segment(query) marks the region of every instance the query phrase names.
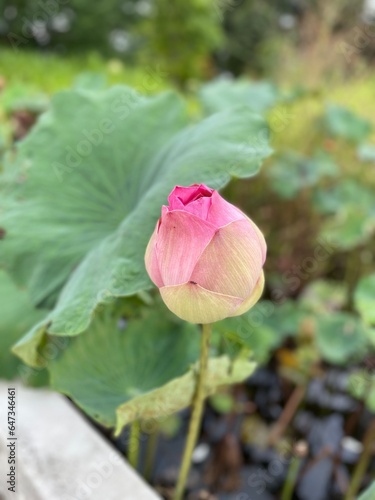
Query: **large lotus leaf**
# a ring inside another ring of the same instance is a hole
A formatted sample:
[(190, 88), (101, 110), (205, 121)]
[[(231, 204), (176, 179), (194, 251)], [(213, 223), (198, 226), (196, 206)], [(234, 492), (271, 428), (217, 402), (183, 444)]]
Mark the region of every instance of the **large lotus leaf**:
[[(164, 309), (144, 312), (138, 319), (130, 319), (128, 323), (114, 319), (110, 314), (109, 308), (102, 317), (98, 316), (84, 334), (69, 340), (69, 344), (49, 366), (52, 387), (70, 396), (90, 415), (107, 426), (114, 426), (117, 411), (117, 426), (122, 426), (137, 418), (159, 418), (190, 405), (195, 385), (195, 369), (193, 365), (198, 358), (200, 338), (198, 326), (179, 321)], [(233, 365), (234, 372), (227, 358), (210, 359), (210, 374), (207, 381), (211, 389), (222, 383), (227, 383), (245, 378), (252, 370), (253, 364), (242, 362)]]
[(317, 322), (317, 345), (324, 359), (335, 364), (344, 364), (353, 359), (358, 359), (365, 354), (367, 346), (367, 337), (366, 328), (358, 318), (348, 313), (341, 312), (325, 316), (318, 317)]
[(36, 322), (46, 315), (45, 311), (39, 311), (34, 308), (26, 292), (17, 288), (10, 278), (5, 272), (0, 270), (0, 302), (1, 306), (0, 323), (0, 377), (10, 379), (20, 375), (20, 361), (10, 350), (11, 346)]
[(321, 151), (317, 151), (312, 158), (307, 158), (296, 152), (290, 151), (283, 154), (271, 164), (266, 173), (270, 179), (272, 189), (282, 198), (290, 199), (297, 195), (302, 189), (313, 186), (319, 182), (321, 178), (328, 177), (333, 177), (338, 174), (338, 170), (337, 166), (329, 155)]
[(366, 323), (375, 325), (375, 273), (361, 279), (355, 291), (354, 296), (354, 300), (355, 306), (357, 310), (361, 315), (363, 319)]
[(326, 106), (325, 119), (325, 124), (328, 131), (332, 136), (338, 137), (352, 141), (356, 143), (359, 143), (366, 139), (371, 132), (372, 128), (371, 123), (362, 117), (358, 116), (348, 109), (338, 105), (330, 104)]
[(6, 236), (0, 247), (0, 259), (19, 283), (26, 284), (34, 301), (38, 303), (63, 284), (69, 275), (87, 253), (107, 236), (114, 232), (124, 218), (133, 211), (152, 181), (148, 176), (153, 175), (152, 165), (155, 155), (186, 122), (185, 106), (174, 94), (165, 94), (157, 98), (145, 99), (127, 87), (115, 87), (105, 92), (92, 93), (81, 90), (62, 92), (52, 99), (51, 110), (42, 116), (38, 124), (20, 145), (12, 171), (20, 172), (13, 199), (5, 198), (0, 219), (0, 225), (6, 229)]
[[(180, 109), (180, 105), (174, 96), (167, 96), (149, 99), (132, 112), (140, 122), (129, 131), (130, 145), (124, 132), (123, 144), (101, 153), (101, 144), (85, 163), (87, 168), (83, 169), (83, 163), (58, 183), (45, 164), (43, 180), (40, 173), (34, 175), (43, 186), (43, 193), (34, 185), (38, 193), (37, 199), (30, 194), (30, 210), (38, 214), (37, 220), (25, 213), (25, 202), (20, 202), (17, 216), (9, 217), (32, 238), (31, 230), (25, 222), (39, 228), (36, 236), (29, 246), (33, 247), (33, 241), (38, 243), (39, 255), (35, 256), (35, 245), (31, 257), (37, 259), (38, 283), (46, 287), (45, 277), (51, 279), (62, 268), (65, 276), (73, 264), (89, 252), (74, 272), (62, 292), (55, 308), (44, 323), (34, 328), (37, 333), (48, 327), (48, 333), (62, 335), (75, 335), (87, 329), (91, 318), (98, 305), (110, 301), (113, 297), (128, 296), (152, 286), (145, 270), (143, 258), (146, 246), (160, 213), (161, 205), (166, 203), (168, 194), (175, 184), (187, 185), (197, 182), (203, 182), (215, 188), (225, 185), (232, 175), (246, 177), (257, 173), (262, 160), (271, 152), (266, 139), (268, 131), (264, 121), (245, 108), (219, 113), (185, 129), (175, 135), (165, 146), (158, 149), (154, 143), (163, 141), (168, 130), (179, 121)], [(47, 136), (52, 142), (51, 133), (56, 127), (57, 117), (52, 114), (45, 119), (34, 135), (40, 142)], [(17, 246), (13, 243), (13, 251), (25, 247), (25, 234), (18, 230)], [(32, 350), (36, 344), (31, 333), (22, 346), (24, 356), (29, 344)], [(91, 95), (82, 97), (81, 93), (71, 93), (69, 98), (80, 96), (91, 110)], [(150, 119), (156, 128), (146, 131), (141, 123)], [(49, 148), (49, 168), (55, 149)], [(49, 184), (54, 185), (53, 192), (47, 193)], [(156, 134), (158, 141), (152, 141), (151, 134)], [(63, 112), (59, 119), (66, 125)], [(150, 134), (146, 146), (143, 138)], [(40, 244), (41, 240), (46, 244), (46, 249)], [(99, 101), (102, 110), (102, 96)], [(127, 163), (129, 151), (131, 155)]]
[(279, 92), (274, 85), (266, 81), (252, 82), (244, 80), (235, 81), (224, 78), (220, 78), (202, 86), (198, 92), (198, 96), (202, 104), (205, 111), (209, 114), (224, 110), (234, 106), (247, 106), (257, 113), (263, 113), (275, 105), (280, 98)]
[[(143, 396), (139, 396), (120, 406), (117, 411), (116, 434), (119, 434), (124, 426), (137, 419), (159, 419), (170, 415), (188, 406), (192, 403), (196, 386), (198, 362), (184, 375), (173, 380), (164, 386), (148, 393)], [(240, 357), (236, 359), (232, 360), (227, 356), (219, 356), (221, 357), (208, 359), (208, 368), (205, 380), (205, 391), (206, 395), (214, 394), (218, 387), (241, 382), (250, 376), (256, 369), (256, 363)]]

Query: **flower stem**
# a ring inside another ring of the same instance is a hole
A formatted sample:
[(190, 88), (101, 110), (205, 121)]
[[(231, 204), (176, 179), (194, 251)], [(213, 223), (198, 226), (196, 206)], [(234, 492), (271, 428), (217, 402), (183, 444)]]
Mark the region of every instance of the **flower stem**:
[(183, 456), (180, 472), (175, 492), (174, 500), (182, 500), (191, 464), (192, 455), (197, 441), (198, 435), (201, 425), (205, 396), (205, 380), (207, 369), (209, 353), (209, 347), (211, 328), (211, 324), (203, 324), (202, 328), (199, 367), (196, 390), (193, 402), (193, 406), (186, 443)]
[(137, 469), (139, 458), (139, 454), (140, 432), (140, 421), (135, 421), (131, 424), (130, 431), (128, 450), (128, 460), (131, 466), (135, 469)]

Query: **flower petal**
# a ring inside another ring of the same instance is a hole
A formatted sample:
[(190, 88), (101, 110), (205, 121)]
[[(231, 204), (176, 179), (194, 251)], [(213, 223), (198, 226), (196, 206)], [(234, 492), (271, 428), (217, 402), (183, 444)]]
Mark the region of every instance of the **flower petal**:
[(171, 209), (180, 209), (181, 203), (185, 206), (194, 201), (202, 197), (211, 197), (214, 190), (208, 187), (203, 184), (195, 184), (187, 187), (181, 186), (176, 186), (172, 191), (168, 197), (168, 202)]
[(189, 279), (209, 290), (222, 294), (240, 297), (244, 299), (249, 296), (260, 276), (263, 260), (262, 251), (257, 234), (250, 222), (247, 219), (233, 222), (218, 230), (200, 257)]
[(176, 186), (168, 197), (169, 206), (169, 210), (183, 210), (196, 215), (201, 219), (206, 220), (212, 202), (211, 197), (214, 191), (206, 186), (202, 184), (200, 185), (193, 185), (188, 187)]
[(172, 286), (168, 286), (160, 288), (161, 295), (165, 303), (170, 310), (179, 317), (186, 321), (193, 323), (200, 323), (202, 324), (216, 322), (229, 316), (236, 310), (243, 300), (238, 297), (224, 295), (209, 291), (194, 283), (189, 282), (182, 285)]
[(266, 258), (267, 250), (267, 245), (263, 234), (256, 224), (249, 218), (247, 216), (247, 218), (251, 223), (258, 237), (261, 248), (262, 249), (263, 263), (264, 264)]
[(212, 195), (211, 202), (211, 206), (208, 213), (207, 220), (209, 222), (216, 226), (214, 227), (220, 228), (234, 221), (240, 220), (247, 219), (247, 217), (243, 212), (233, 205), (225, 200), (217, 191), (214, 191)]
[(162, 217), (157, 239), (156, 250), (160, 272), (164, 285), (176, 285), (184, 283), (190, 280), (191, 274), (199, 258), (206, 247), (211, 240), (215, 232), (215, 227), (190, 213), (182, 211), (176, 210), (167, 212)]
[(246, 312), (257, 303), (261, 296), (263, 292), (265, 281), (264, 272), (262, 271), (261, 275), (252, 292), (248, 298), (244, 300), (240, 307), (230, 316), (237, 316), (241, 315)]
[(145, 266), (148, 273), (151, 279), (157, 287), (161, 288), (164, 284), (161, 276), (157, 258), (156, 251), (157, 232), (159, 220), (152, 235), (147, 246), (145, 254)]

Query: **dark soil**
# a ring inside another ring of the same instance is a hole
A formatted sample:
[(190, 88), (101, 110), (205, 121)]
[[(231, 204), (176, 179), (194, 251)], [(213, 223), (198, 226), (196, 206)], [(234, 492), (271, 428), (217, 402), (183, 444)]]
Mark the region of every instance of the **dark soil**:
[[(221, 414), (207, 401), (200, 438), (194, 454), (186, 498), (190, 500), (292, 500), (339, 500), (344, 499), (354, 469), (362, 452), (367, 429), (374, 425), (375, 419), (362, 403), (348, 394), (348, 385), (351, 368), (339, 368), (326, 365), (320, 366), (315, 377), (304, 386), (295, 384), (280, 374), (280, 368), (274, 359), (265, 367), (261, 367), (244, 383), (229, 389), (237, 409)], [(168, 437), (162, 432), (158, 433), (154, 463), (149, 479), (154, 488), (166, 499), (170, 500), (177, 477), (188, 425), (190, 411), (180, 412), (180, 425), (178, 430)], [(361, 481), (361, 491), (372, 481), (375, 471), (375, 445), (370, 463)], [(149, 437), (143, 433), (141, 441), (141, 455), (138, 469), (142, 475), (145, 468), (145, 455)], [(125, 452), (129, 431), (125, 431), (115, 445)], [(290, 488), (286, 492), (286, 482)]]

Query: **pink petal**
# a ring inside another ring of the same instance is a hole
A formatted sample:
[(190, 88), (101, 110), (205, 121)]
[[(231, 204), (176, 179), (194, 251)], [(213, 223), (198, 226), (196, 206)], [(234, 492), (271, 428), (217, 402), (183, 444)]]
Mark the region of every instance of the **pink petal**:
[(160, 272), (159, 265), (157, 260), (156, 249), (157, 234), (159, 222), (159, 220), (152, 235), (147, 246), (145, 254), (145, 259), (144, 257), (146, 269), (151, 279), (157, 287), (161, 288), (164, 284)]
[(200, 257), (191, 275), (190, 280), (195, 282), (207, 289), (222, 294), (240, 297), (244, 299), (249, 296), (260, 276), (263, 260), (262, 251), (257, 234), (249, 220), (234, 221), (218, 230)]
[(169, 205), (171, 209), (180, 209), (181, 205), (185, 206), (194, 201), (202, 197), (210, 197), (214, 191), (203, 184), (196, 184), (187, 187), (181, 186), (177, 186), (173, 189), (168, 198)]
[(257, 235), (262, 252), (262, 257), (263, 261), (262, 263), (263, 265), (266, 259), (267, 249), (267, 245), (263, 234), (258, 227), (251, 219), (247, 217), (247, 218), (251, 223)]
[(179, 317), (186, 321), (203, 324), (215, 322), (230, 316), (238, 307), (241, 303), (242, 299), (235, 297), (215, 293), (205, 289), (196, 284), (188, 283), (175, 286), (168, 286), (160, 288), (160, 292), (163, 300), (170, 310)]
[(184, 283), (190, 280), (191, 274), (199, 258), (206, 247), (211, 240), (215, 232), (215, 227), (190, 213), (183, 211), (176, 210), (167, 212), (163, 215), (158, 234), (156, 250), (161, 277), (165, 285), (176, 285)]
[(265, 281), (263, 270), (261, 275), (251, 293), (247, 299), (245, 299), (238, 309), (236, 309), (234, 313), (231, 314), (231, 316), (236, 316), (244, 314), (246, 312), (256, 304), (260, 298), (263, 292)]
[(223, 198), (220, 195), (217, 191), (214, 191), (212, 195), (212, 200), (210, 209), (207, 218), (207, 220), (218, 228), (220, 228), (234, 221), (246, 219), (246, 215), (240, 210), (236, 207), (228, 202)]

